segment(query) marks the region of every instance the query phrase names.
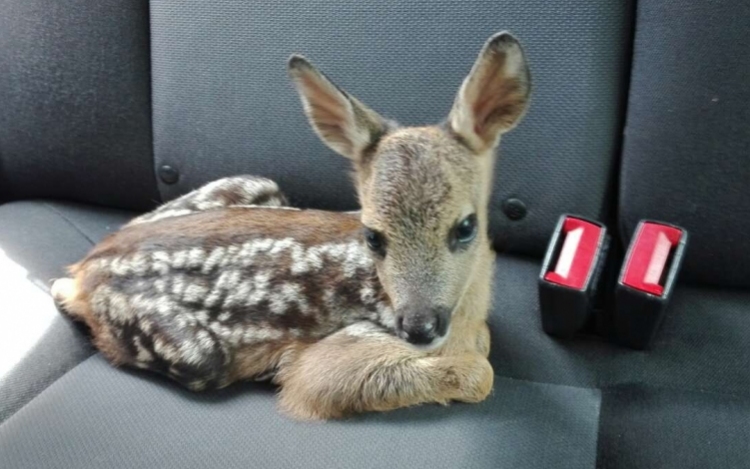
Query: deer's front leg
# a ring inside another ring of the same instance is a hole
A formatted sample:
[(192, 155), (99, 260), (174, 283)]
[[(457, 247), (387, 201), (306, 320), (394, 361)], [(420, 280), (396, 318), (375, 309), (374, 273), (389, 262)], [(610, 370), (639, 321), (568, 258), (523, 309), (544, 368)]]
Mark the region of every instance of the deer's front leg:
[(136, 218), (130, 222), (128, 226), (191, 213), (205, 210), (235, 206), (242, 206), (253, 205), (271, 207), (279, 207), (288, 205), (286, 198), (274, 181), (258, 176), (244, 175), (224, 178), (211, 182), (176, 199), (162, 205), (153, 211)]
[(377, 330), (374, 326), (360, 322), (300, 351), (289, 362), (282, 365), (276, 378), (281, 387), (279, 403), (282, 410), (298, 419), (322, 419), (339, 418), (350, 414), (369, 411), (384, 411), (426, 403), (446, 404), (451, 401), (479, 402), (485, 399), (492, 389), (494, 374), (491, 366), (486, 358), (477, 353), (452, 356), (431, 356), (415, 349), (394, 336)]

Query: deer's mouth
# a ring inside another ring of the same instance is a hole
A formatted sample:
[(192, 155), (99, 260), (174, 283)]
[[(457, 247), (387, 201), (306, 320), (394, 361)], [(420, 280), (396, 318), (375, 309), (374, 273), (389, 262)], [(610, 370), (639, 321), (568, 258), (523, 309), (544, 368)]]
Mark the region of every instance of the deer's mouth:
[(420, 351), (425, 352), (432, 352), (440, 349), (445, 343), (449, 335), (450, 331), (450, 325), (445, 334), (434, 339), (428, 344), (416, 344), (410, 343), (411, 346)]

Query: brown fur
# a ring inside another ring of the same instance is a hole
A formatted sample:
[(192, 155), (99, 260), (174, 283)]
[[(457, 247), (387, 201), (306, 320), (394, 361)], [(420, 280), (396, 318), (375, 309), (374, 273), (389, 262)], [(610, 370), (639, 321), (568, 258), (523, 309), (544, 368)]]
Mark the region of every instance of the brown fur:
[[(494, 257), (487, 234), (495, 150), (501, 134), (514, 127), (525, 111), (530, 81), (522, 49), (513, 37), (504, 32), (489, 39), (457, 96), (445, 126), (399, 128), (341, 90), (301, 57), (293, 56), (288, 66), (313, 129), (329, 147), (353, 161), (361, 215), (236, 206), (265, 204), (278, 206), (284, 199), (273, 182), (253, 177), (218, 181), (138, 219), (95, 247), (87, 258), (71, 268), (72, 279), (60, 280), (53, 290), (64, 308), (91, 328), (97, 346), (113, 363), (137, 366), (163, 373), (196, 390), (271, 375), (280, 388), (280, 409), (299, 419), (339, 418), (356, 412), (389, 410), (423, 403), (480, 402), (491, 392), (494, 374), (488, 361), (490, 336), (486, 321), (490, 305)], [(406, 322), (423, 324), (447, 311), (450, 328), (432, 333), (440, 336), (431, 347), (417, 347), (404, 342)], [(230, 305), (247, 299), (238, 293), (247, 280), (269, 272), (273, 275), (258, 290), (272, 297), (240, 309)], [(382, 252), (368, 253), (361, 233), (367, 228), (387, 242)], [(457, 225), (475, 216), (476, 236), (459, 244), (455, 237)], [(268, 243), (261, 256), (243, 264), (242, 250), (257, 247), (254, 243)], [(310, 270), (306, 256), (319, 247), (329, 254), (310, 258), (322, 264)], [(184, 256), (196, 249), (203, 264), (188, 267)], [(214, 301), (185, 294), (187, 287), (199, 290)], [(204, 256), (223, 260), (220, 269)]]
[(126, 255), (150, 245), (156, 248), (163, 245), (177, 247), (184, 244), (189, 246), (198, 241), (205, 247), (226, 245), (233, 240), (267, 236), (274, 238), (290, 237), (304, 244), (312, 244), (339, 239), (350, 239), (360, 234), (361, 226), (356, 215), (352, 214), (310, 210), (302, 211), (236, 207), (228, 206), (224, 209), (198, 212), (185, 216), (167, 218), (154, 223), (149, 223), (125, 228), (107, 237), (94, 247), (83, 262), (87, 262), (100, 257), (114, 255)]
[(80, 284), (82, 276), (79, 269), (74, 266), (71, 271), (75, 270), (74, 280), (68, 279), (59, 280), (56, 282), (70, 282), (70, 290), (66, 292), (55, 292), (53, 287), (53, 297), (59, 304), (60, 308), (73, 318), (82, 322), (88, 327), (92, 336), (94, 346), (112, 363), (117, 366), (131, 364), (118, 341), (109, 326), (105, 324), (92, 312), (88, 296)]
[(451, 401), (481, 402), (491, 391), (494, 376), (489, 362), (470, 353), (442, 356), (419, 353), (399, 339), (385, 335), (357, 338), (340, 332), (308, 347), (289, 366), (282, 369), (278, 379), (281, 384), (280, 403), (282, 410), (303, 419), (339, 418), (362, 411), (383, 411), (430, 402), (447, 404)]

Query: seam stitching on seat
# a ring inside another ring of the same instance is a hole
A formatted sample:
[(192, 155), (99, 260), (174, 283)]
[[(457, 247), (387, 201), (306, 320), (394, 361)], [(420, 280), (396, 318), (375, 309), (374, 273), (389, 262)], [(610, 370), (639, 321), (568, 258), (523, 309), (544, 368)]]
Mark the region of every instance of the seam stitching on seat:
[(77, 232), (93, 245), (96, 244), (92, 238), (90, 237), (80, 228), (60, 211), (53, 206), (48, 203), (43, 203), (44, 206), (56, 214), (61, 218), (67, 223)]

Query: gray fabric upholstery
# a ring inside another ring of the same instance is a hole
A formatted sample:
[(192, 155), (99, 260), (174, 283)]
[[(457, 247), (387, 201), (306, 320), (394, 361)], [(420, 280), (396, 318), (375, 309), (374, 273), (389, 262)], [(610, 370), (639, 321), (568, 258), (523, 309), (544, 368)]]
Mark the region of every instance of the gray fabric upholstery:
[(499, 259), (500, 265), (496, 271), (494, 310), (491, 317), (492, 335), (491, 359), (497, 374), (518, 379), (588, 387), (605, 387), (631, 383), (645, 383), (655, 386), (705, 392), (736, 394), (750, 398), (750, 293), (678, 285), (652, 349), (648, 351), (635, 351), (606, 343), (595, 337), (583, 337), (568, 341), (553, 339), (542, 332), (536, 281), (540, 266), (537, 262), (506, 256)]
[[(0, 0), (0, 197), (63, 196), (119, 206), (146, 207), (158, 198), (153, 171), (168, 163), (181, 173), (176, 185), (159, 185), (160, 194), (169, 199), (209, 180), (229, 174), (251, 172), (275, 178), (297, 205), (349, 209), (354, 203), (343, 160), (324, 149), (307, 126), (285, 74), (284, 61), (290, 52), (304, 52), (338, 83), (380, 111), (407, 124), (434, 122), (442, 118), (484, 38), (500, 29), (512, 29), (525, 43), (535, 77), (534, 101), (525, 123), (504, 140), (492, 208), (496, 247), (519, 253), (540, 254), (560, 211), (603, 218), (622, 111), (620, 99), (628, 61), (631, 2), (529, 1), (411, 2), (255, 2), (167, 0), (152, 4), (155, 160), (151, 161), (146, 2), (75, 0), (59, 6), (38, 1)], [(541, 332), (536, 288), (539, 261), (500, 255), (496, 268), (491, 359), (497, 375), (493, 396), (481, 405), (427, 406), (320, 425), (293, 423), (276, 413), (272, 389), (250, 383), (209, 394), (192, 394), (152, 375), (112, 368), (83, 341), (81, 332), (55, 312), (45, 283), (129, 217), (127, 213), (41, 201), (0, 205), (0, 270), (15, 275), (0, 285), (0, 338), (21, 329), (30, 333), (0, 355), (0, 365), (7, 365), (7, 350), (22, 360), (0, 376), (0, 467), (408, 467), (619, 468), (750, 467), (750, 291), (679, 285), (652, 350), (637, 353), (589, 337), (560, 342)], [(687, 226), (692, 236), (683, 280), (748, 287), (750, 146), (748, 4), (725, 1), (689, 3), (672, 0), (640, 0), (625, 152), (620, 183), (622, 232), (627, 239), (640, 217), (657, 218)], [(530, 211), (522, 221), (509, 221), (500, 210), (509, 196), (522, 200)]]
[(468, 468), (593, 468), (595, 462), (599, 391), (497, 378), (493, 395), (482, 405), (427, 406), (389, 413), (362, 416), (349, 421), (316, 424), (292, 422), (277, 413), (272, 390), (253, 385), (236, 386), (220, 393), (192, 394), (164, 381), (113, 369), (98, 355), (78, 366), (0, 427), (0, 467), (27, 468), (49, 467), (81, 469), (107, 467), (130, 468), (194, 468), (214, 467), (237, 468)]
[(708, 468), (749, 468), (750, 464), (750, 401), (746, 395), (742, 397), (706, 392), (688, 392), (669, 389), (648, 390), (638, 385), (622, 385), (605, 390), (602, 405), (597, 466), (603, 469), (612, 468), (657, 468), (661, 469)]
[(21, 201), (0, 205), (0, 247), (8, 257), (28, 271), (30, 278), (45, 284), (51, 279), (64, 276), (66, 266), (78, 261), (97, 242), (109, 233), (113, 232), (133, 216), (132, 212), (50, 200), (36, 200), (34, 201)]
[[(276, 180), (296, 205), (345, 210), (356, 205), (343, 159), (326, 150), (306, 123), (298, 99), (286, 76), (286, 59), (293, 51), (305, 54), (338, 84), (377, 110), (406, 124), (436, 123), (446, 116), (455, 94), (487, 36), (502, 29), (511, 29), (524, 42), (534, 77), (533, 102), (524, 123), (503, 141), (495, 194), (492, 204), (492, 223), (498, 247), (511, 251), (541, 254), (560, 212), (573, 212), (597, 218), (603, 214), (605, 192), (617, 150), (630, 38), (630, 1), (615, 2), (570, 0), (554, 5), (542, 0), (520, 2), (475, 0), (458, 4), (447, 1), (397, 1), (361, 2), (357, 0), (273, 2), (170, 0), (154, 2), (151, 8), (155, 166), (167, 164), (177, 168), (181, 176), (177, 185), (159, 185), (165, 199), (172, 198), (214, 178), (237, 173), (259, 174)], [(511, 197), (523, 200), (529, 212), (522, 221), (510, 221), (501, 211), (503, 201)]]
[(50, 384), (94, 352), (84, 334), (69, 321), (61, 316), (54, 306), (48, 292), (49, 279), (64, 275), (64, 267), (80, 259), (91, 247), (93, 243), (115, 229), (129, 217), (129, 213), (81, 206), (69, 203), (36, 201), (32, 202), (17, 202), (0, 205), (0, 276), (4, 280), (0, 285), (0, 398), (0, 422), (6, 419)]
[[(539, 323), (535, 285), (540, 262), (501, 255), (497, 265), (495, 305), (492, 317), (493, 338), (492, 361), (498, 377), (490, 400), (480, 405), (429, 406), (320, 425), (291, 423), (275, 411), (272, 389), (252, 384), (238, 385), (218, 393), (192, 394), (159, 377), (111, 368), (97, 355), (75, 368), (0, 426), (0, 467), (35, 467), (54, 460), (56, 467), (250, 467), (468, 467), (683, 468), (698, 460), (701, 467), (746, 467), (750, 426), (750, 349), (747, 344), (750, 293), (680, 287), (653, 350), (639, 353), (598, 342), (592, 338), (561, 341), (545, 336)], [(665, 451), (677, 444), (680, 452)]]
[(633, 67), (622, 170), (620, 212), (625, 239), (631, 235), (640, 218), (654, 218), (682, 225), (689, 230), (691, 238), (683, 270), (683, 280), (730, 286), (750, 286), (750, 143), (750, 21), (750, 3), (721, 0), (707, 2), (693, 1), (688, 9), (681, 0), (641, 0), (639, 4)]
[(146, 209), (158, 198), (153, 171), (149, 71), (148, 0), (74, 0), (63, 2), (50, 2), (42, 0), (0, 0), (0, 155), (0, 198), (60, 197), (112, 206)]

